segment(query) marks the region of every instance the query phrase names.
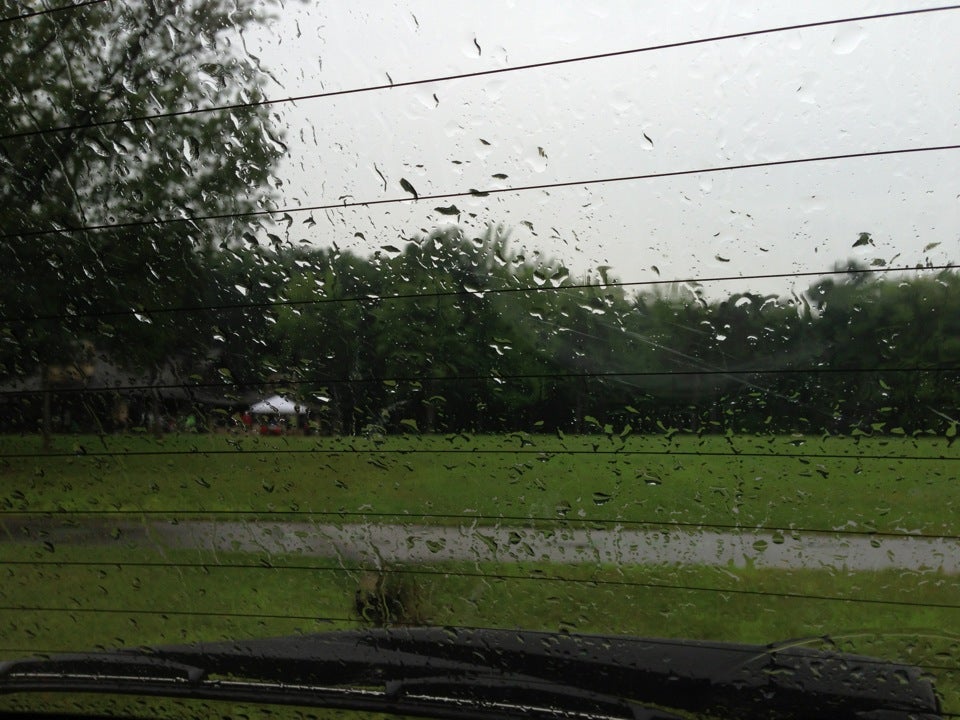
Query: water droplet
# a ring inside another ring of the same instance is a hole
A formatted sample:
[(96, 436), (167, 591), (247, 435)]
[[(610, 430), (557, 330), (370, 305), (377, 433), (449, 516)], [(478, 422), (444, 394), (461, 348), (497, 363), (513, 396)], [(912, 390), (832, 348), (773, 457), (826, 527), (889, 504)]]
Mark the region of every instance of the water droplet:
[(612, 500), (613, 496), (607, 493), (603, 492), (594, 492), (593, 495), (593, 501), (597, 506), (601, 506), (606, 504)]
[(841, 28), (834, 37), (832, 44), (833, 53), (840, 55), (850, 54), (857, 48), (866, 37), (866, 33), (862, 27), (848, 25)]

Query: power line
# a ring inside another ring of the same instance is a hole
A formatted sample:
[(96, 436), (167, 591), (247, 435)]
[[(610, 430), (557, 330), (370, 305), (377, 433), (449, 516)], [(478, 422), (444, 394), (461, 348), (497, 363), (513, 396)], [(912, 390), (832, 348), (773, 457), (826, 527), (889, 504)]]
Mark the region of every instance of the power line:
[(647, 450), (609, 449), (575, 449), (548, 447), (526, 449), (522, 447), (513, 449), (463, 448), (432, 449), (428, 448), (374, 448), (360, 449), (352, 446), (347, 448), (322, 448), (278, 450), (261, 448), (245, 449), (135, 450), (111, 451), (40, 452), (8, 453), (0, 454), (0, 461), (16, 459), (68, 459), (73, 461), (80, 457), (97, 458), (203, 456), (220, 456), (231, 455), (238, 457), (268, 454), (277, 456), (288, 455), (398, 455), (528, 455), (537, 457), (548, 456), (577, 456), (581, 455), (604, 456), (706, 457), (747, 458), (787, 458), (861, 461), (865, 460), (904, 461), (960, 461), (960, 456), (901, 455), (798, 452), (793, 453), (741, 451), (734, 448), (730, 451)]
[(429, 375), (387, 376), (346, 378), (342, 377), (324, 377), (241, 380), (183, 383), (151, 383), (72, 387), (49, 389), (0, 389), (0, 396), (67, 395), (124, 392), (144, 392), (158, 390), (180, 390), (190, 395), (192, 391), (271, 387), (282, 388), (310, 385), (321, 387), (339, 385), (354, 385), (396, 383), (498, 382), (524, 380), (550, 380), (664, 377), (710, 376), (714, 377), (764, 375), (857, 375), (877, 373), (911, 374), (960, 372), (960, 366), (920, 367), (862, 367), (842, 368), (814, 366), (801, 368), (743, 368), (735, 369), (709, 368), (689, 370), (674, 369), (670, 370), (515, 373), (433, 376)]
[(289, 615), (266, 613), (251, 613), (220, 611), (207, 611), (158, 608), (151, 609), (145, 608), (125, 608), (77, 606), (73, 607), (37, 606), (25, 606), (7, 605), (0, 607), (0, 611), (11, 612), (56, 612), (68, 615), (72, 613), (89, 614), (166, 616), (204, 617), (217, 618), (286, 620), (307, 621), (314, 621), (320, 623), (334, 622), (355, 623), (357, 618), (308, 615)]
[[(880, 598), (846, 597), (838, 595), (816, 594), (736, 588), (721, 588), (702, 585), (590, 577), (584, 578), (542, 574), (531, 575), (512, 573), (487, 573), (457, 568), (456, 576), (478, 579), (553, 583), (688, 592), (713, 593), (807, 601), (807, 600), (952, 610), (960, 609), (960, 604), (941, 602), (923, 602), (912, 600), (895, 600)], [(362, 572), (370, 568), (357, 567), (271, 564), (267, 567), (260, 563), (210, 563), (187, 562), (183, 563), (160, 563), (165, 567), (209, 571), (219, 569), (254, 569), (260, 572), (282, 570), (325, 572)], [(164, 614), (233, 617), (258, 617), (274, 619), (314, 620), (314, 616), (288, 616), (273, 614), (231, 613), (153, 609), (146, 610), (78, 607), (74, 611), (114, 614)], [(448, 571), (420, 568), (403, 568), (389, 571), (405, 575), (448, 576), (452, 574)], [(78, 561), (61, 563), (65, 565), (122, 566), (145, 567), (150, 564), (115, 562), (94, 562)], [(41, 607), (24, 607), (23, 611), (57, 611), (68, 612), (72, 609)], [(2, 561), (1, 565), (35, 565), (34, 561)], [(16, 606), (6, 606), (0, 610), (19, 610)], [(331, 620), (346, 620), (343, 618), (323, 618)], [(59, 564), (57, 562), (39, 564)]]
[(67, 319), (148, 316), (172, 313), (184, 313), (308, 306), (332, 303), (367, 302), (379, 302), (414, 299), (431, 299), (447, 297), (471, 297), (518, 293), (558, 292), (572, 290), (638, 287), (670, 285), (698, 285), (707, 283), (847, 275), (867, 275), (876, 273), (948, 271), (960, 268), (953, 264), (937, 265), (893, 266), (839, 269), (816, 271), (799, 271), (746, 275), (724, 276), (713, 276), (635, 281), (609, 281), (602, 284), (586, 283), (462, 290), (456, 290), (416, 293), (379, 294), (371, 293), (342, 297), (325, 297), (300, 300), (273, 300), (258, 302), (228, 303), (109, 311), (96, 311), (8, 317), (0, 316), (0, 323), (20, 323), (53, 320), (60, 321)]
[(960, 8), (960, 4), (916, 9), (813, 22), (727, 34), (629, 49), (471, 72), (454, 74), (332, 91), (201, 108), (190, 109), (73, 124), (0, 135), (0, 141), (45, 134), (58, 133), (113, 126), (126, 123), (135, 123), (224, 111), (238, 110), (387, 90), (509, 73), (626, 56), (643, 53), (778, 33), (836, 25), (955, 10)]
[[(60, 520), (63, 524), (43, 526), (45, 533), (56, 529), (80, 527), (80, 522), (72, 519), (78, 516), (114, 519), (118, 517), (157, 518), (162, 521), (172, 518), (186, 522), (216, 522), (221, 518), (229, 518), (228, 522), (240, 520), (255, 521), (265, 518), (322, 518), (328, 523), (337, 520), (353, 525), (366, 523), (372, 519), (378, 522), (389, 520), (396, 524), (413, 525), (417, 520), (444, 521), (451, 520), (484, 528), (499, 528), (504, 523), (515, 523), (524, 529), (532, 529), (539, 523), (548, 525), (552, 529), (570, 530), (572, 526), (589, 529), (596, 525), (665, 528), (690, 533), (707, 530), (717, 530), (747, 534), (766, 533), (796, 539), (795, 535), (817, 535), (947, 541), (960, 541), (960, 535), (867, 529), (807, 527), (700, 522), (653, 519), (600, 518), (572, 517), (564, 515), (547, 516), (525, 515), (485, 515), (477, 513), (456, 513), (296, 510), (263, 509), (259, 510), (213, 510), (170, 508), (166, 509), (73, 509), (68, 511), (58, 508), (21, 510), (6, 508), (0, 510), (0, 518), (13, 518), (9, 522), (22, 521), (20, 527), (32, 528), (44, 525), (39, 522), (24, 527), (25, 518), (38, 517), (42, 520)], [(434, 527), (446, 527), (445, 522), (431, 523)]]
[(529, 191), (578, 187), (744, 170), (833, 161), (947, 151), (960, 149), (960, 144), (942, 145), (869, 151), (709, 167), (594, 179), (567, 181), (481, 190), (460, 191), (410, 197), (387, 198), (280, 208), (255, 210), (236, 213), (219, 213), (169, 218), (133, 220), (129, 221), (7, 233), (0, 235), (0, 239), (18, 238), (23, 239), (42, 236), (166, 226), (167, 225), (247, 218), (268, 217), (276, 215), (415, 202), (446, 200), (465, 197), (483, 197), (508, 193), (521, 193)]
[[(113, 0), (83, 0), (72, 4), (40, 10), (32, 11), (19, 15), (5, 17), (0, 19), (0, 24), (19, 20), (23, 20), (58, 12), (69, 10), (73, 10), (106, 2), (110, 2)], [(0, 136), (0, 140), (5, 139), (12, 136)], [(29, 134), (39, 134), (36, 131)]]

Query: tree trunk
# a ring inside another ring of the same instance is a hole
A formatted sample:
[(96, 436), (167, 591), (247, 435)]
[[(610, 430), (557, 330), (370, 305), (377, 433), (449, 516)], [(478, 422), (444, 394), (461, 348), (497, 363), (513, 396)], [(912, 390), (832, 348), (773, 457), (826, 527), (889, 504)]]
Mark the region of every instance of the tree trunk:
[(150, 410), (152, 417), (152, 427), (151, 429), (155, 437), (159, 440), (162, 436), (162, 429), (161, 406), (158, 393), (156, 389), (153, 389), (150, 395)]
[(344, 418), (346, 422), (346, 426), (344, 430), (347, 435), (352, 436), (356, 435), (356, 418), (355, 395), (353, 385), (350, 381), (346, 385), (347, 402), (344, 408)]
[(50, 386), (50, 375), (48, 366), (45, 363), (41, 368), (41, 382), (42, 404), (41, 428), (42, 446), (43, 451), (47, 451), (51, 449), (52, 423), (52, 402)]
[(425, 382), (424, 394), (427, 398), (422, 402), (424, 412), (423, 417), (423, 425), (420, 431), (427, 434), (434, 432), (436, 421), (436, 407), (432, 399), (435, 395), (434, 388), (434, 383), (430, 381)]

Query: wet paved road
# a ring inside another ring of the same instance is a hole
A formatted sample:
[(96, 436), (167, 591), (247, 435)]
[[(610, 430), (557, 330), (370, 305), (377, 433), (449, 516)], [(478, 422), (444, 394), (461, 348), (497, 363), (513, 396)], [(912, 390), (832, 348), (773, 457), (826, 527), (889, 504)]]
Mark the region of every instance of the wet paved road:
[(0, 518), (0, 538), (62, 544), (113, 544), (164, 550), (176, 548), (294, 554), (376, 564), (453, 560), (509, 562), (543, 560), (561, 563), (666, 564), (692, 564), (741, 567), (749, 563), (758, 567), (846, 569), (850, 570), (925, 569), (960, 575), (960, 539), (850, 535), (815, 533), (778, 535), (771, 532), (620, 528), (539, 530), (513, 526), (473, 526), (447, 527), (419, 524), (334, 525), (306, 522), (181, 520), (177, 522), (154, 520), (114, 522), (92, 519), (85, 521), (14, 517)]

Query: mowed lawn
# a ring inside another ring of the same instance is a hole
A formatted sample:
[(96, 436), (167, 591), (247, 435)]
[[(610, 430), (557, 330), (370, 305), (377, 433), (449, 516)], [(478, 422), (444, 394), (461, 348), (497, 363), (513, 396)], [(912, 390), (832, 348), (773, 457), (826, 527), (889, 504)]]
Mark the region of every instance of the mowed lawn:
[(627, 438), (514, 434), (497, 436), (394, 436), (381, 439), (205, 435), (57, 437), (52, 454), (42, 454), (36, 436), (0, 436), (0, 510), (33, 512), (82, 511), (209, 512), (336, 514), (345, 521), (385, 514), (433, 516), (430, 522), (459, 523), (461, 517), (560, 520), (689, 523), (693, 524), (960, 534), (960, 445), (952, 447), (945, 438), (873, 438), (777, 436), (631, 436)]
[[(960, 621), (960, 578), (941, 574), (891, 571), (852, 573), (835, 570), (783, 570), (686, 566), (616, 567), (598, 565), (451, 563), (396, 566), (388, 570), (385, 595), (399, 594), (406, 606), (391, 618), (394, 624), (462, 625), (766, 643), (816, 637), (846, 651), (898, 659), (926, 667), (935, 676), (949, 708), (960, 709), (960, 678), (956, 654)], [(5, 576), (0, 595), (5, 620), (0, 629), (0, 659), (31, 652), (271, 636), (365, 626), (355, 604), (357, 591), (369, 587), (373, 569), (320, 558), (287, 557), (189, 551), (135, 551), (112, 546), (59, 548), (50, 553), (34, 544), (5, 544)]]
[[(515, 434), (500, 436), (399, 436), (380, 439), (202, 435), (57, 437), (52, 453), (40, 453), (38, 437), (0, 437), (0, 511), (6, 515), (82, 512), (134, 518), (142, 516), (316, 518), (318, 522), (392, 522), (396, 516), (413, 516), (418, 522), (460, 524), (526, 521), (538, 525), (653, 523), (960, 534), (958, 482), (960, 452), (941, 438), (742, 437), (692, 436), (573, 437)], [(956, 650), (960, 645), (960, 579), (938, 573), (898, 571), (850, 573), (840, 569), (784, 570), (730, 567), (447, 563), (393, 567), (389, 581), (403, 590), (409, 622), (696, 638), (763, 643), (800, 637), (835, 636), (841, 649), (915, 662), (931, 669), (950, 711), (960, 711)], [(23, 543), (9, 537), (1, 546), (5, 577), (0, 592), (0, 647), (5, 658), (32, 651), (276, 635), (362, 626), (355, 602), (357, 589), (369, 585), (372, 569), (316, 558), (132, 549), (119, 541), (90, 545)]]

